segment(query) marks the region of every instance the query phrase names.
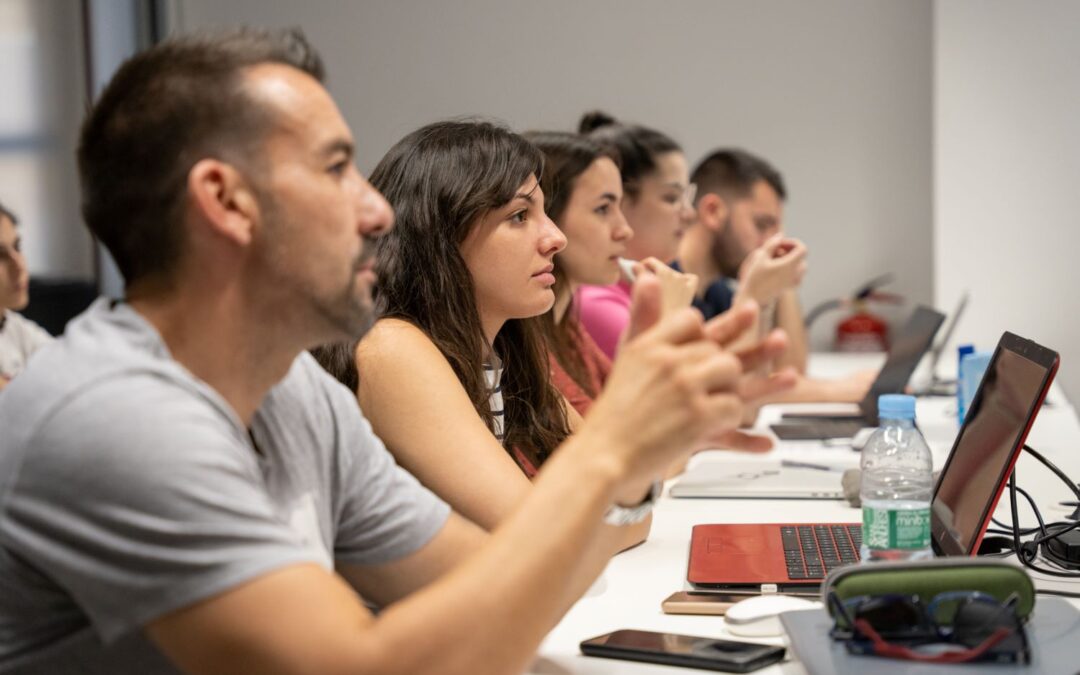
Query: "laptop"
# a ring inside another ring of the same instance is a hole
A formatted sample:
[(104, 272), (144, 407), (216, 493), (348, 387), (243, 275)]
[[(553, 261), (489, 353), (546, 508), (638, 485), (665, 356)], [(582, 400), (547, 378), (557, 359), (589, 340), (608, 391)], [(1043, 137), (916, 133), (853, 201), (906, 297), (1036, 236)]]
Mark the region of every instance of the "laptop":
[(955, 378), (942, 378), (938, 376), (938, 367), (944, 350), (948, 347), (957, 326), (964, 313), (970, 298), (969, 292), (965, 291), (960, 298), (943, 331), (942, 336), (930, 350), (928, 371), (931, 379), (926, 389), (915, 394), (919, 396), (956, 396), (955, 388), (956, 382)]
[(852, 437), (865, 427), (874, 427), (878, 425), (877, 399), (882, 394), (895, 394), (902, 393), (917, 365), (929, 348), (945, 317), (941, 313), (924, 306), (918, 306), (908, 321), (897, 335), (884, 365), (862, 401), (858, 404), (859, 412), (850, 414), (822, 413), (785, 413), (780, 423), (771, 425), (771, 430), (782, 440), (820, 440)]
[(845, 499), (841, 483), (842, 471), (825, 465), (817, 466), (806, 463), (794, 462), (789, 465), (782, 461), (703, 461), (689, 468), (670, 489), (669, 496), (676, 498), (794, 499)]
[[(992, 515), (1059, 365), (1058, 354), (1033, 342), (1007, 332), (1001, 338), (936, 485), (931, 504), (931, 534), (933, 550), (936, 556), (975, 556)], [(862, 525), (855, 523), (794, 523), (719, 525), (699, 525), (693, 528), (687, 578), (695, 588), (752, 591), (799, 592), (818, 587), (830, 570), (858, 561)]]

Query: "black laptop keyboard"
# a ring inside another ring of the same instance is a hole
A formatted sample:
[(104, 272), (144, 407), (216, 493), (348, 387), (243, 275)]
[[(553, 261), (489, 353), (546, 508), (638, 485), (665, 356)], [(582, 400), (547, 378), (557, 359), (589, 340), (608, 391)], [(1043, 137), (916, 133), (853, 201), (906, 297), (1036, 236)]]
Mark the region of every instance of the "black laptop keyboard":
[(861, 543), (861, 525), (794, 525), (780, 527), (788, 575), (791, 580), (808, 580), (821, 579), (835, 568), (858, 562)]

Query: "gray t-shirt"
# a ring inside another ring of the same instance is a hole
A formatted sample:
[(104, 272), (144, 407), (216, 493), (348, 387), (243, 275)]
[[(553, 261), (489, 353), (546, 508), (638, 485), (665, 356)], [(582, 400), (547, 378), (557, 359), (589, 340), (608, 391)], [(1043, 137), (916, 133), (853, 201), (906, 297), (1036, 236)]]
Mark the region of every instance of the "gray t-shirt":
[(99, 301), (68, 327), (65, 337), (39, 351), (31, 365), (0, 395), (0, 672), (174, 672), (140, 630), (149, 622), (278, 568), (304, 562), (374, 564), (396, 560), (418, 550), (443, 527), (450, 508), (397, 466), (360, 413), (355, 397), (304, 354), (296, 358), (286, 377), (270, 391), (255, 416), (249, 433), (218, 393), (171, 358), (157, 331), (129, 306)]

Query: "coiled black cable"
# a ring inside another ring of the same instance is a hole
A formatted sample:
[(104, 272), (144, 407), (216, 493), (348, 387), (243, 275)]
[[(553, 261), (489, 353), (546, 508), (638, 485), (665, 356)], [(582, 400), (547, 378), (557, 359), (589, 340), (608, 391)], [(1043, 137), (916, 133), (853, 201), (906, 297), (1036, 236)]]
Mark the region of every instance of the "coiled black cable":
[[(1009, 479), (1010, 502), (1013, 548), (1022, 565), (1042, 574), (1063, 578), (1080, 578), (1080, 564), (1069, 560), (1058, 554), (1048, 546), (1048, 542), (1067, 532), (1080, 528), (1080, 520), (1072, 523), (1057, 522), (1047, 525), (1034, 501), (1029, 494), (1016, 486), (1016, 473), (1014, 469)], [(1022, 543), (1020, 539), (1021, 535), (1016, 496), (1018, 491), (1025, 496), (1039, 523), (1039, 527), (1028, 530), (1028, 534), (1038, 531), (1040, 535), (1029, 542)], [(1065, 475), (1065, 473), (1039, 452), (1025, 444), (1023, 448), (1067, 484), (1080, 501), (1080, 488)], [(1035, 557), (1040, 553), (1048, 561), (1064, 569), (1063, 570), (1051, 569), (1035, 564)]]

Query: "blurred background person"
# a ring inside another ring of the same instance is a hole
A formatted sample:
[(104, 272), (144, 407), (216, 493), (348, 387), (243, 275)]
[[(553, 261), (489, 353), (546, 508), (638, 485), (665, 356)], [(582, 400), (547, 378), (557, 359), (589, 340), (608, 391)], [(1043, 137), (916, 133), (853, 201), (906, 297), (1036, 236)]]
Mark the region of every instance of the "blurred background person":
[[(579, 132), (614, 148), (619, 156), (623, 197), (619, 205), (634, 235), (626, 244), (625, 259), (639, 262), (632, 273), (652, 273), (659, 277), (663, 288), (664, 310), (669, 311), (689, 304), (697, 287), (697, 278), (677, 272), (667, 265), (676, 258), (680, 239), (694, 219), (693, 196), (686, 158), (680, 146), (664, 133), (644, 126), (620, 124), (608, 114), (596, 111), (585, 114), (579, 125)], [(579, 307), (581, 323), (607, 356), (613, 359), (620, 337), (628, 326), (631, 280), (625, 274), (617, 283), (605, 286), (585, 285), (578, 290), (575, 300)]]
[(807, 270), (807, 247), (800, 241), (784, 234), (784, 203), (787, 191), (782, 175), (766, 160), (740, 149), (720, 149), (709, 154), (695, 167), (690, 179), (696, 187), (695, 219), (680, 242), (676, 268), (698, 276), (699, 287), (693, 303), (708, 319), (747, 299), (755, 300), (762, 308), (758, 333), (777, 327), (782, 328), (789, 337), (788, 350), (774, 361), (772, 368), (794, 367), (801, 375), (795, 387), (776, 395), (769, 402), (815, 401), (856, 402), (863, 399), (877, 371), (861, 371), (845, 378), (824, 380), (805, 377), (809, 343), (797, 291)]
[(21, 240), (17, 228), (18, 218), (0, 202), (0, 313), (0, 385), (0, 391), (22, 370), (33, 352), (52, 341), (52, 337), (42, 328), (32, 321), (17, 313), (26, 307), (29, 301), (29, 274), (25, 258), (21, 250)]
[(754, 299), (762, 308), (762, 318), (784, 329), (790, 340), (789, 349), (781, 359), (782, 365), (791, 365), (804, 374), (808, 349), (798, 289), (806, 270), (806, 247), (800, 241), (783, 236), (783, 208), (786, 190), (781, 174), (764, 159), (737, 148), (713, 151), (699, 163), (690, 178), (696, 189), (695, 218), (679, 245), (677, 268), (697, 276), (700, 282), (693, 303), (708, 319), (727, 310), (738, 299)]

